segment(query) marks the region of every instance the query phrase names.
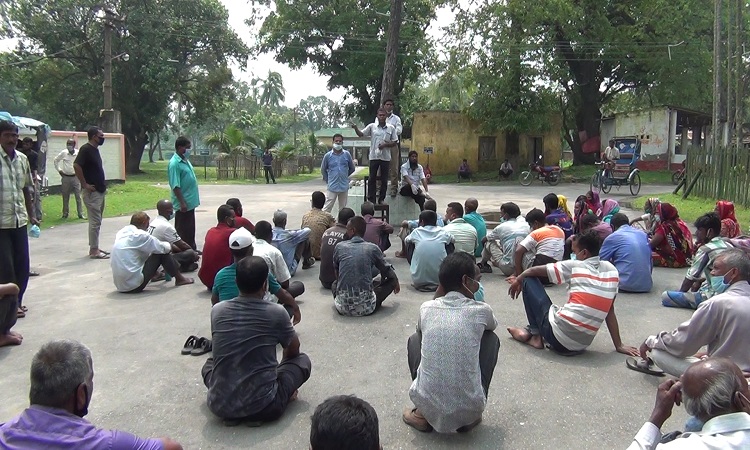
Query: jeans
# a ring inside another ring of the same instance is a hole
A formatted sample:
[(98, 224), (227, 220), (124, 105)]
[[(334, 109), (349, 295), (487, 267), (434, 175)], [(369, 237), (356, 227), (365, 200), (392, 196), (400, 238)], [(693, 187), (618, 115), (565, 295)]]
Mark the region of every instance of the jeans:
[(197, 246), (195, 240), (195, 209), (184, 212), (177, 210), (175, 212), (175, 228), (182, 240), (190, 246), (193, 250), (197, 250)]
[(376, 201), (376, 175), (378, 175), (378, 169), (380, 172), (379, 176), (380, 182), (380, 191), (378, 192), (377, 199), (382, 202), (385, 199), (388, 182), (390, 163), (390, 161), (376, 160), (369, 160), (369, 176), (367, 190), (368, 188), (368, 196), (367, 200), (373, 203)]
[[(0, 299), (3, 302), (17, 302), (17, 307), (22, 307), (23, 296), (27, 287), (30, 272), (28, 237), (26, 225), (18, 228), (4, 229), (0, 229), (0, 283), (15, 283), (20, 289), (18, 296), (6, 296)], [(6, 327), (0, 322), (0, 332)]]
[[(482, 387), (487, 398), (489, 388), (497, 361), (499, 352), (500, 342), (499, 337), (492, 331), (488, 330), (483, 333), (480, 344), (479, 357), (479, 362)], [(407, 357), (412, 380), (416, 379), (418, 368), (421, 362), (421, 347), (422, 335), (419, 330), (409, 337), (407, 345)], [(450, 361), (445, 362), (450, 364)]]
[(83, 193), (83, 199), (87, 209), (89, 226), (89, 244), (90, 250), (99, 250), (99, 237), (103, 214), (105, 207), (105, 194), (97, 191), (90, 192), (92, 191), (85, 190)]
[(569, 354), (573, 353), (562, 345), (554, 336), (549, 320), (549, 313), (552, 303), (544, 288), (539, 278), (524, 278), (523, 281), (522, 293), (525, 310), (529, 324), (527, 328), (531, 335), (540, 335), (553, 351), (564, 354)]
[(274, 184), (276, 184), (272, 166), (263, 166), (265, 174), (265, 176), (267, 184), (269, 183), (269, 175)]

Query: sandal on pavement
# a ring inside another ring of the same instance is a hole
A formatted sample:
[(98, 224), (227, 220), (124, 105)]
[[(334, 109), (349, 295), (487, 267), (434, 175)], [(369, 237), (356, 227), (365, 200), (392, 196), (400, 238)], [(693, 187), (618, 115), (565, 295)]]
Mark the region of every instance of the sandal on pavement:
[(109, 254), (102, 251), (95, 255), (89, 255), (89, 258), (92, 259), (109, 259), (110, 257), (110, 255)]
[(26, 316), (26, 312), (21, 308), (18, 308), (17, 313), (17, 318), (24, 318)]
[(185, 342), (185, 343), (181, 352), (182, 355), (186, 355), (191, 354), (192, 351), (195, 347), (198, 340), (198, 337), (194, 335), (190, 335)]
[(24, 305), (19, 307), (19, 308), (25, 312), (28, 312), (28, 307)]
[(190, 354), (193, 356), (199, 356), (211, 352), (212, 348), (212, 344), (210, 340), (204, 337), (200, 337), (197, 341), (194, 348), (191, 350)]
[(417, 408), (406, 408), (402, 416), (403, 421), (408, 425), (414, 428), (419, 431), (424, 432), (429, 432), (433, 431), (433, 428), (423, 416), (418, 412)]
[(650, 358), (637, 360), (633, 357), (628, 357), (626, 360), (626, 365), (629, 369), (651, 375), (658, 376), (663, 376), (665, 375), (664, 371), (658, 368)]

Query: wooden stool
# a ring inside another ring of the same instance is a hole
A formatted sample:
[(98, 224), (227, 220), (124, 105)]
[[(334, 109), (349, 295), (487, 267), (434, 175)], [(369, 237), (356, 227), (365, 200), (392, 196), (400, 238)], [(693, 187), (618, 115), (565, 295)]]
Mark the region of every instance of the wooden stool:
[[(385, 221), (386, 223), (390, 223), (389, 218), (389, 205), (384, 203), (383, 204), (379, 204), (375, 203), (374, 206), (375, 214), (380, 213), (380, 219)], [(368, 184), (369, 176), (364, 176), (364, 200), (368, 202)]]

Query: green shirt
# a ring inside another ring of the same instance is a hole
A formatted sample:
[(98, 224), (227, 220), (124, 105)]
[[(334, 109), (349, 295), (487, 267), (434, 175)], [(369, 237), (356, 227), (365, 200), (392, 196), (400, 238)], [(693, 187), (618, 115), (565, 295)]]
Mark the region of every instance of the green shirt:
[(477, 232), (477, 245), (475, 249), (475, 256), (477, 257), (481, 256), (483, 247), (482, 241), (484, 237), (486, 237), (487, 232), (487, 228), (486, 223), (483, 217), (475, 211), (473, 212), (464, 214), (463, 219), (475, 228)]
[[(219, 301), (230, 300), (239, 296), (239, 291), (236, 282), (236, 263), (234, 263), (229, 266), (222, 268), (215, 277), (212, 293), (218, 295)], [(270, 293), (275, 295), (281, 288), (281, 286), (271, 272), (268, 273), (268, 288)]]
[(176, 152), (171, 159), (168, 166), (168, 178), (171, 190), (171, 199), (176, 211), (180, 209), (180, 204), (179, 200), (174, 193), (174, 188), (180, 188), (183, 197), (187, 205), (187, 211), (195, 209), (200, 205), (198, 185), (193, 166), (187, 158), (181, 158)]

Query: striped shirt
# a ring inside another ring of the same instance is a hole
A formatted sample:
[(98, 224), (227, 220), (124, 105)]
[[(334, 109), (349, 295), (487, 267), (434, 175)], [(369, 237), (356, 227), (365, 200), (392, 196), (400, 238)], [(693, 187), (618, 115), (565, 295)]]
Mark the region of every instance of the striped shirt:
[(0, 194), (0, 229), (13, 229), (22, 227), (27, 225), (28, 221), (28, 216), (23, 189), (32, 186), (31, 172), (27, 157), (19, 151), (15, 151), (12, 158), (4, 149), (0, 149)]
[(722, 239), (721, 237), (715, 237), (707, 243), (700, 246), (696, 252), (691, 265), (688, 269), (685, 278), (692, 281), (696, 281), (702, 278), (706, 278), (699, 290), (707, 299), (716, 294), (713, 289), (711, 271), (713, 267), (716, 257), (725, 250), (733, 248), (732, 243)]
[(520, 243), (527, 250), (537, 255), (541, 254), (549, 257), (557, 261), (562, 260), (564, 253), (565, 233), (561, 228), (555, 225), (547, 225), (532, 231), (527, 237), (523, 239)]
[(613, 304), (618, 289), (619, 277), (617, 269), (610, 262), (602, 261), (596, 256), (582, 261), (576, 260), (568, 260), (546, 265), (549, 280), (556, 284), (569, 284), (569, 298), (567, 303), (561, 307), (552, 304), (549, 313), (549, 319), (554, 336), (564, 347), (571, 351), (580, 351), (588, 347), (604, 321)]

